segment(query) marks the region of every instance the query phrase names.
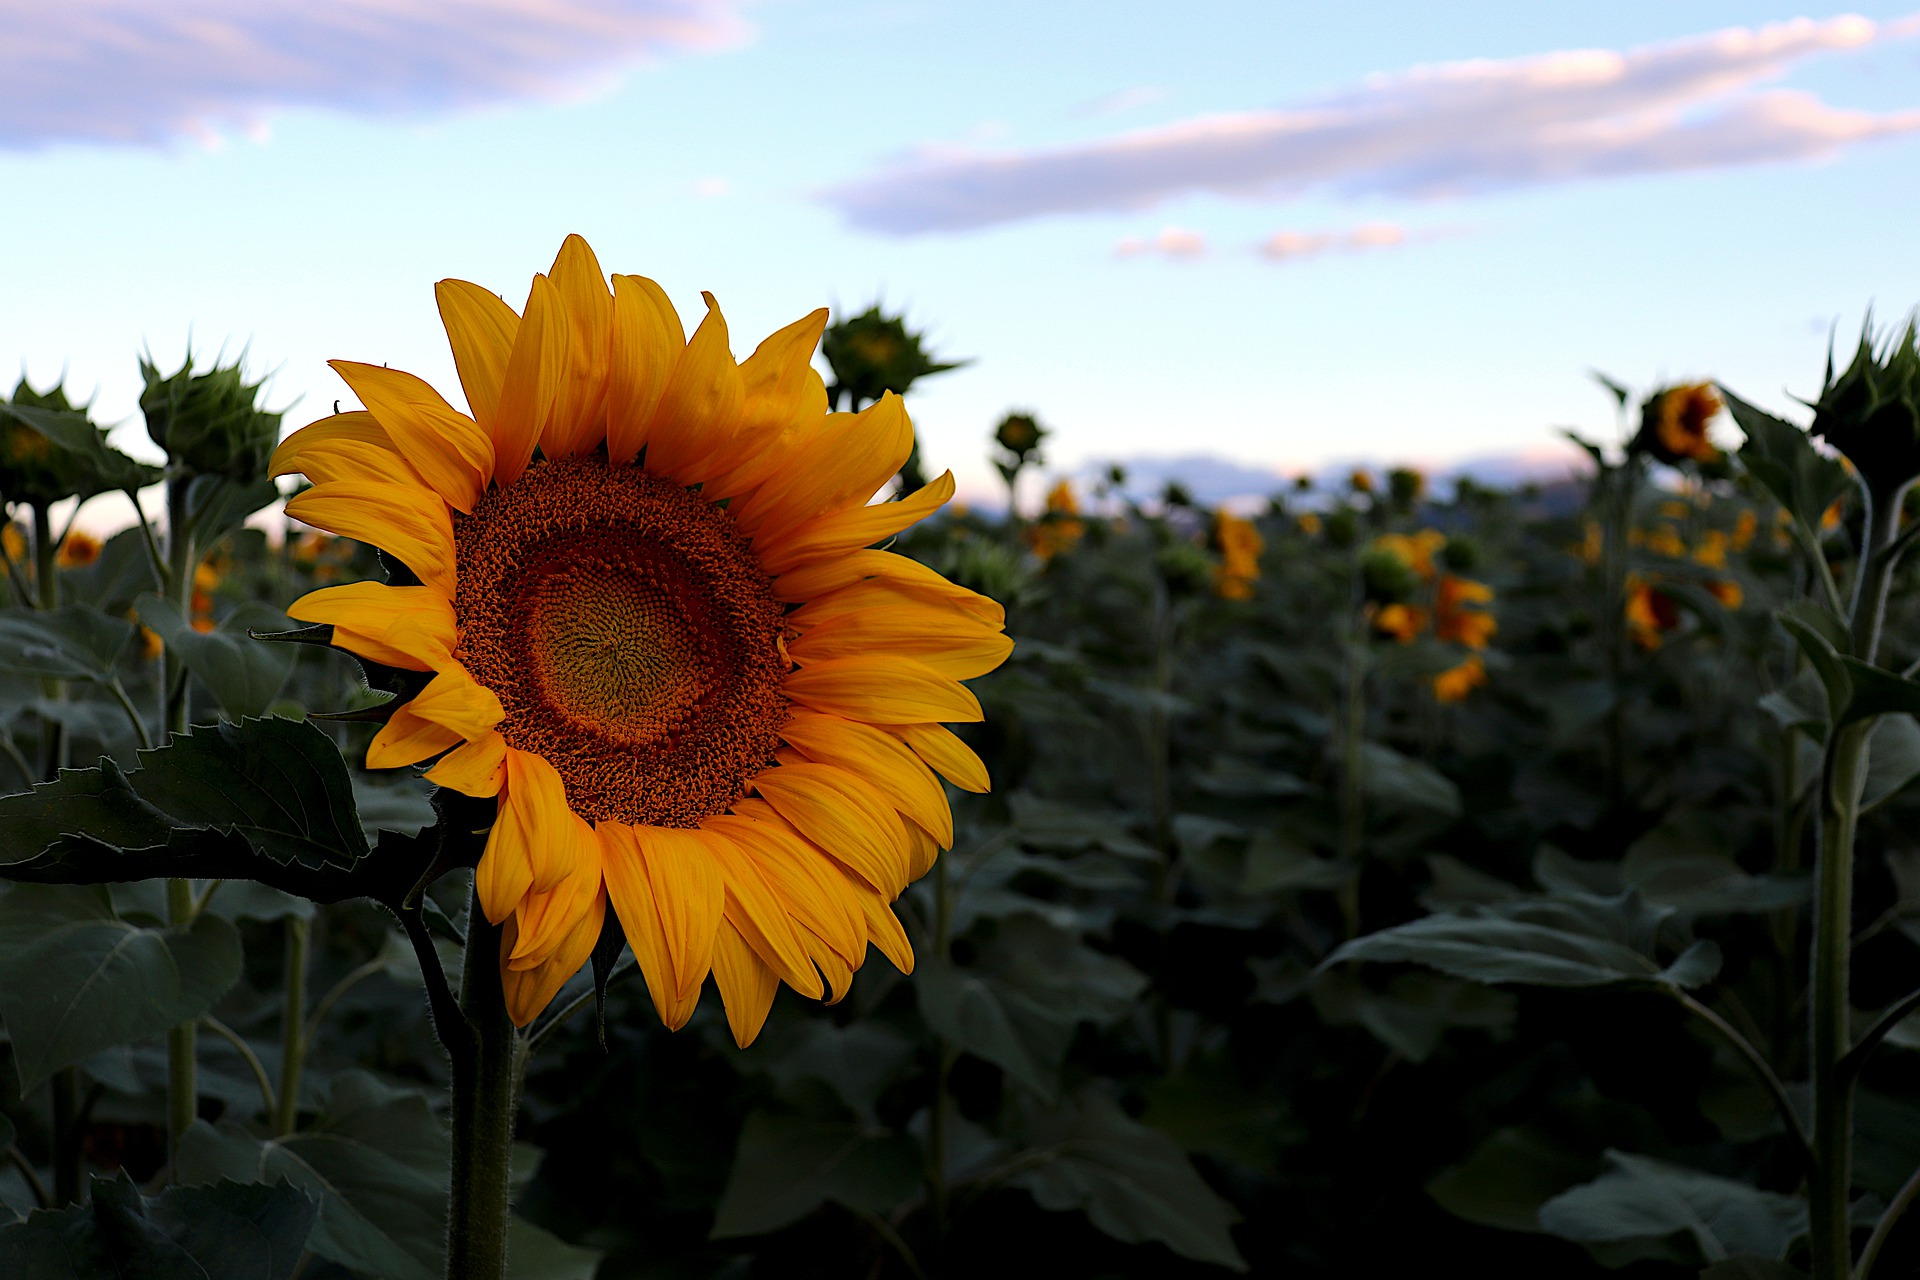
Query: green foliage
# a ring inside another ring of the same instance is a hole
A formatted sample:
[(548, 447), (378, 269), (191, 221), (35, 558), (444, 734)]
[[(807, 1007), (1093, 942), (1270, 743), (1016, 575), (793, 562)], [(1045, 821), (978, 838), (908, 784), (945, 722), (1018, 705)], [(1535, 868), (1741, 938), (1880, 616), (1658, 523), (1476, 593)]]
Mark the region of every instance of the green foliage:
[(0, 1273), (43, 1280), (208, 1280), (212, 1277), (246, 1277), (250, 1280), (291, 1280), (317, 1213), (315, 1201), (286, 1182), (221, 1181), (205, 1187), (171, 1187), (152, 1199), (144, 1198), (123, 1170), (114, 1179), (94, 1178), (90, 1205), (33, 1214), (26, 1222), (0, 1227)]
[(263, 477), (269, 455), (279, 439), (282, 414), (259, 410), (256, 402), (264, 383), (246, 383), (237, 362), (196, 373), (191, 355), (176, 373), (167, 376), (144, 358), (140, 364), (145, 386), (139, 401), (150, 439), (167, 453), (170, 460), (190, 474), (249, 483)]
[(1903, 329), (1877, 342), (1869, 319), (1859, 340), (1852, 363), (1836, 378), (1832, 371), (1831, 353), (1826, 380), (1815, 406), (1811, 433), (1828, 441), (1855, 465), (1868, 488), (1878, 495), (1891, 497), (1920, 474), (1920, 345), (1916, 345), (1920, 320), (1910, 316)]

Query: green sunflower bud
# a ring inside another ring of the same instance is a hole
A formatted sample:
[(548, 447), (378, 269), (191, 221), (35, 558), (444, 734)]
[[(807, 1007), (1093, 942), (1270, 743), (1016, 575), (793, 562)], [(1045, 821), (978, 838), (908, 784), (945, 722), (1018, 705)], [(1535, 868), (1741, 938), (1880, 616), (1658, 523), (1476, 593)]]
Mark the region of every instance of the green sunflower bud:
[(1368, 599), (1383, 603), (1403, 601), (1411, 598), (1420, 588), (1420, 579), (1416, 572), (1399, 556), (1385, 549), (1369, 549), (1362, 555), (1361, 570)]
[(843, 397), (850, 398), (849, 408), (856, 411), (889, 391), (904, 396), (917, 378), (961, 367), (965, 362), (939, 362), (924, 347), (924, 335), (908, 330), (902, 317), (884, 315), (877, 304), (861, 314), (836, 321), (825, 330), (820, 348), (833, 373), (833, 384), (829, 389), (830, 402), (837, 408)]
[(1409, 511), (1424, 497), (1426, 486), (1425, 477), (1419, 471), (1407, 468), (1395, 468), (1388, 473), (1389, 500), (1397, 510)]
[(1902, 333), (1876, 349), (1870, 322), (1863, 332), (1852, 364), (1837, 379), (1832, 375), (1831, 358), (1810, 431), (1838, 449), (1855, 467), (1872, 494), (1892, 495), (1920, 475), (1920, 350), (1916, 349), (1916, 318), (1910, 317)]
[(1209, 589), (1213, 576), (1214, 562), (1201, 548), (1185, 541), (1175, 540), (1164, 545), (1155, 557), (1156, 568), (1164, 581), (1170, 595), (1177, 597), (1196, 595)]
[(1031, 413), (1008, 413), (997, 426), (994, 433), (994, 441), (1012, 457), (1015, 466), (1024, 466), (1030, 461), (1037, 461), (1036, 453), (1048, 432)]
[(191, 355), (176, 374), (164, 377), (157, 368), (143, 359), (140, 367), (146, 385), (139, 401), (150, 438), (168, 453), (169, 459), (193, 474), (218, 475), (242, 482), (262, 477), (279, 436), (282, 414), (262, 411), (256, 404), (263, 382), (246, 383), (237, 363), (195, 374)]
[(1342, 506), (1329, 513), (1325, 518), (1324, 525), (1327, 541), (1331, 546), (1342, 549), (1353, 546), (1359, 535), (1359, 515), (1353, 508)]
[(36, 392), (23, 377), (10, 401), (0, 401), (0, 498), (43, 506), (72, 496), (87, 497), (114, 489), (134, 489), (151, 482), (158, 474), (106, 445), (106, 434), (88, 419), (84, 408), (72, 405), (60, 384), (45, 393)]
[(1482, 558), (1481, 547), (1470, 535), (1456, 533), (1449, 536), (1440, 553), (1442, 561), (1449, 570), (1458, 573), (1470, 573), (1477, 569)]

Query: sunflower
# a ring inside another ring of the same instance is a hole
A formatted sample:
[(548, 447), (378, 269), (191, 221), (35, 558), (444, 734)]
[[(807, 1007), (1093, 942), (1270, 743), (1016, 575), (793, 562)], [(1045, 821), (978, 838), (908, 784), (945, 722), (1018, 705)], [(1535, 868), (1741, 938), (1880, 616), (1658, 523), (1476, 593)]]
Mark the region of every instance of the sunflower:
[(1475, 688), (1483, 686), (1487, 683), (1487, 674), (1483, 659), (1476, 652), (1460, 663), (1433, 675), (1431, 683), (1436, 701), (1449, 704), (1464, 701)]
[(1436, 589), (1434, 623), (1436, 637), (1441, 640), (1456, 642), (1474, 650), (1484, 649), (1498, 628), (1497, 619), (1479, 607), (1493, 601), (1493, 589), (1484, 583), (1448, 574), (1441, 577)]
[(1628, 594), (1624, 610), (1629, 635), (1642, 649), (1650, 651), (1661, 647), (1666, 634), (1678, 628), (1681, 622), (1679, 607), (1673, 597), (1646, 581), (1630, 576), (1626, 585)]
[(1643, 406), (1642, 425), (1634, 445), (1664, 463), (1676, 464), (1686, 461), (1714, 463), (1721, 455), (1708, 438), (1708, 426), (1724, 405), (1712, 384), (1701, 383), (1674, 386), (1663, 390), (1648, 399)]
[(1220, 509), (1215, 513), (1211, 540), (1221, 556), (1213, 571), (1213, 587), (1215, 595), (1223, 599), (1241, 601), (1253, 599), (1253, 584), (1260, 577), (1259, 556), (1265, 544), (1253, 522)]
[(605, 277), (585, 241), (569, 236), (548, 275), (535, 276), (523, 315), (477, 285), (449, 279), (435, 289), (469, 412), (461, 413), (414, 375), (372, 364), (332, 363), (367, 409), (328, 417), (288, 437), (273, 457), (273, 474), (303, 473), (315, 483), (288, 503), (289, 516), (387, 551), (418, 583), (363, 582), (319, 589), (292, 604), (292, 617), (333, 626), (333, 645), (370, 660), (432, 676), (371, 741), (367, 766), (392, 769), (437, 758), (425, 776), (442, 787), (499, 802), (475, 875), (478, 905), (503, 934), (500, 960), (510, 1016), (525, 1026), (586, 961), (612, 910), (668, 1027), (685, 1025), (711, 972), (738, 1042), (755, 1038), (782, 981), (811, 998), (841, 998), (870, 943), (906, 972), (914, 958), (890, 903), (952, 843), (952, 815), (936, 774), (969, 791), (988, 789), (984, 765), (943, 723), (980, 720), (980, 705), (960, 681), (994, 670), (1011, 650), (1000, 606), (899, 555), (870, 548), (937, 510), (955, 491), (950, 473), (900, 502), (866, 505), (907, 459), (914, 433), (899, 398), (888, 395), (858, 414), (829, 414), (824, 384), (809, 364), (828, 317), (821, 309), (775, 333), (737, 365), (715, 300), (690, 338), (660, 286), (639, 276)]

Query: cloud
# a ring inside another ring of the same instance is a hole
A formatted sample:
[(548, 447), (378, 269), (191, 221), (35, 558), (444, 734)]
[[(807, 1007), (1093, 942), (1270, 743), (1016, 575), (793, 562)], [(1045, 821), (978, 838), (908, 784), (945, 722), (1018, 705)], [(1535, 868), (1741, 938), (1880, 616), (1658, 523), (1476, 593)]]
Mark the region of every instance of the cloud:
[(739, 42), (748, 32), (737, 11), (744, 0), (169, 0), (162, 5), (149, 0), (0, 0), (0, 148), (29, 148), (60, 142), (162, 144), (184, 137), (208, 140), (224, 129), (257, 130), (275, 109), (320, 108), (367, 114), (429, 114), (510, 99), (563, 97), (672, 51), (712, 49)]
[(1152, 254), (1156, 254), (1175, 259), (1190, 260), (1203, 256), (1207, 250), (1207, 240), (1200, 233), (1179, 227), (1167, 226), (1150, 239), (1130, 238), (1121, 240), (1115, 247), (1115, 255), (1123, 258)]
[(1321, 191), (1350, 196), (1439, 197), (1553, 183), (1822, 157), (1858, 142), (1920, 131), (1920, 109), (1880, 115), (1831, 107), (1808, 93), (1755, 87), (1813, 53), (1853, 49), (1920, 31), (1915, 19), (1884, 25), (1851, 16), (1735, 29), (1628, 50), (1562, 51), (1521, 58), (1456, 62), (1373, 76), (1340, 93), (1276, 109), (1200, 117), (1078, 144), (1033, 150), (923, 149), (917, 156), (823, 193), (853, 226), (899, 235), (970, 229), (1044, 215), (1129, 210), (1198, 191), (1275, 200)]
[(1277, 231), (1260, 245), (1261, 255), (1276, 261), (1310, 257), (1337, 251), (1349, 252), (1398, 247), (1407, 242), (1409, 235), (1405, 228), (1393, 223), (1376, 222), (1365, 224), (1344, 232), (1303, 232), (1287, 230)]

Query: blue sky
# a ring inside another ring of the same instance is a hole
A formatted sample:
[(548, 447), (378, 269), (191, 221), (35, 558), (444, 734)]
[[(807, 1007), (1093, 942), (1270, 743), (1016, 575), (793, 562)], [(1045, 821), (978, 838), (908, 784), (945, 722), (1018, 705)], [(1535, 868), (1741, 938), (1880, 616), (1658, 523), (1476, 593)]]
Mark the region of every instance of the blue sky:
[(1612, 413), (1585, 373), (1595, 367), (1635, 385), (1712, 376), (1779, 410), (1816, 389), (1829, 324), (1850, 336), (1869, 303), (1890, 320), (1920, 300), (1920, 31), (1900, 6), (1829, 10), (1718, 2), (1571, 4), (1001, 3), (996, 0), (352, 0), (323, 7), (293, 0), (78, 0), (59, 6), (0, 3), (0, 351), (43, 385), (62, 371), (108, 422), (133, 416), (140, 349), (162, 361), (241, 348), (301, 424), (346, 395), (323, 361), (340, 356), (408, 367), (458, 395), (433, 308), (431, 282), (452, 274), (485, 283), (517, 305), (569, 230), (586, 234), (609, 269), (655, 276), (691, 317), (710, 288), (726, 309), (738, 351), (818, 304), (903, 307), (939, 352), (975, 363), (923, 384), (909, 401), (932, 462), (989, 494), (985, 434), (1009, 407), (1033, 408), (1055, 431), (1051, 461), (1205, 452), (1287, 470), (1357, 458), (1430, 462), (1552, 448), (1556, 425), (1610, 431)]

